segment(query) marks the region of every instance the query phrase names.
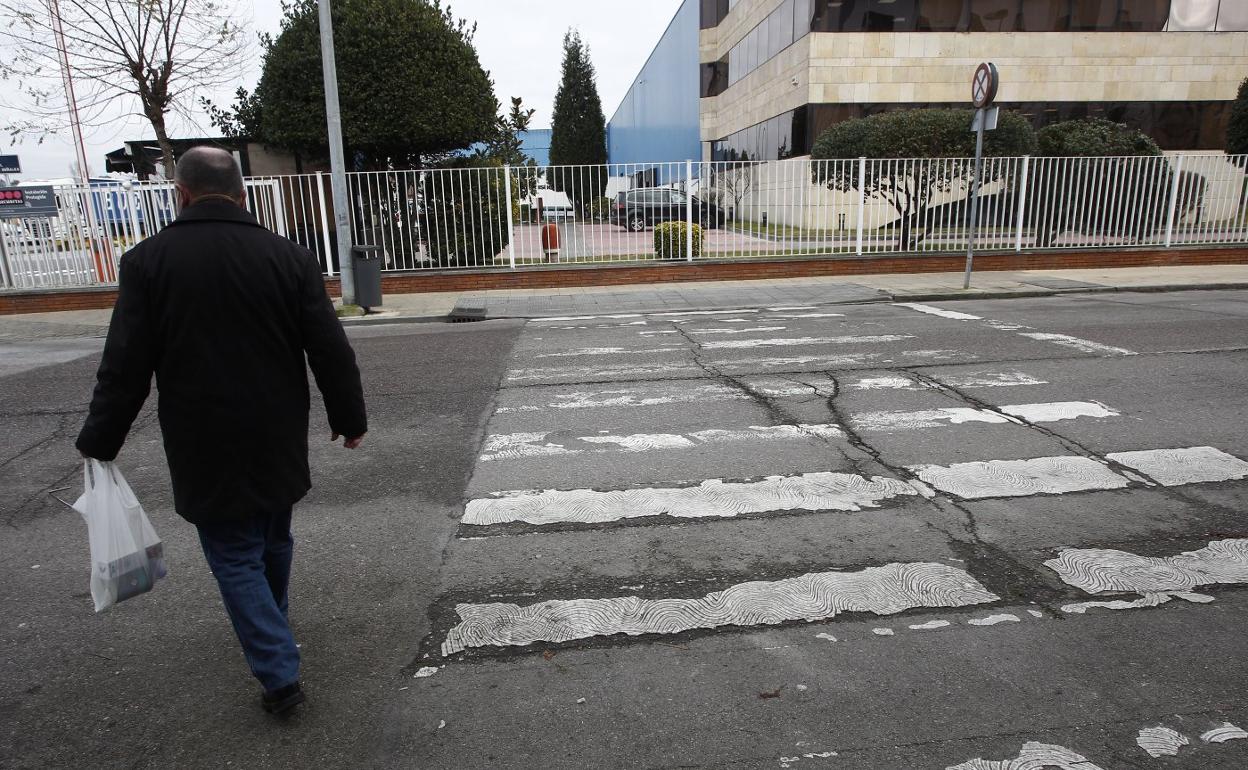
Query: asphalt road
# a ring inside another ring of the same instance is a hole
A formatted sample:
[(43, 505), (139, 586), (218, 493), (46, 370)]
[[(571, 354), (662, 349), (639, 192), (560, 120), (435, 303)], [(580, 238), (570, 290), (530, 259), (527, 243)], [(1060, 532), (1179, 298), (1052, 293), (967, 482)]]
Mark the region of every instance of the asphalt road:
[(442, 325), (386, 326), (352, 332), (366, 375), (373, 431), (357, 453), (314, 441), (314, 491), (297, 511), (292, 617), (304, 651), (308, 707), (282, 723), (263, 715), (190, 528), (173, 514), (154, 415), (146, 411), (119, 460), (170, 550), (171, 576), (151, 593), (96, 617), (87, 596), (85, 531), (77, 515), (49, 499), (46, 490), (78, 484), (72, 441), (88, 397), (98, 342), (23, 343), (20, 362), (0, 371), (0, 516), (8, 526), (0, 542), (0, 766), (529, 768), (586, 767), (1001, 768), (1246, 768), (1247, 724), (1248, 519), (1248, 293), (1191, 291), (903, 305), (874, 304)]

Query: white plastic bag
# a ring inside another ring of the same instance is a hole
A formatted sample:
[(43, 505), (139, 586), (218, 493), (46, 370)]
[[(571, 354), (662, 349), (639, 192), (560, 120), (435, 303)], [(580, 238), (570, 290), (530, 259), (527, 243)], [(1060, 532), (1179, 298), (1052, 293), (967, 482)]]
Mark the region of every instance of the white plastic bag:
[(73, 505), (87, 523), (92, 564), (91, 589), (96, 613), (116, 603), (149, 591), (156, 581), (166, 576), (162, 543), (128, 484), (113, 463), (92, 459), (84, 459), (84, 493)]

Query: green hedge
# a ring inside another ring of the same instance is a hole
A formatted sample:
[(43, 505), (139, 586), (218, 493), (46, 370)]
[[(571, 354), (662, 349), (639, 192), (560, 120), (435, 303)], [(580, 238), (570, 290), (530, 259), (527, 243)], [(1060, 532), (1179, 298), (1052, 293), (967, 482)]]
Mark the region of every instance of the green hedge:
[[(661, 259), (684, 259), (687, 255), (687, 242), (688, 238), (685, 221), (671, 221), (658, 224), (654, 229), (654, 247), (656, 256)], [(693, 224), (693, 257), (700, 256), (703, 242), (703, 232), (700, 225)]]

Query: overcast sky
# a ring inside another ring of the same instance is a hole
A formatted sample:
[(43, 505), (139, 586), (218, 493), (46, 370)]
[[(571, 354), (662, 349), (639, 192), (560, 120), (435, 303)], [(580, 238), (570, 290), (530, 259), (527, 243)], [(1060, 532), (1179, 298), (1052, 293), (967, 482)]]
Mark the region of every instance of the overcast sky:
[[(511, 96), (522, 96), (527, 106), (536, 108), (532, 127), (548, 127), (560, 72), (562, 36), (569, 27), (577, 28), (588, 45), (598, 76), (598, 86), (606, 118), (610, 118), (680, 4), (680, 0), (629, 0), (623, 3), (600, 0), (453, 0), (450, 5), (457, 16), (477, 22), (476, 46), (482, 65), (491, 75), (500, 104), (507, 105)], [(20, 179), (67, 177), (74, 154), (68, 130), (39, 144), (28, 138), (13, 146), (5, 136), (0, 152), (19, 154), (24, 171)], [(104, 153), (119, 148), (124, 140), (155, 137), (150, 127), (139, 117), (123, 119), (119, 110), (117, 120), (102, 128), (91, 130), (85, 141), (92, 173), (103, 173)], [(245, 19), (250, 6), (251, 35), (262, 31), (278, 32), (281, 0), (257, 0), (250, 4), (241, 0), (238, 14)], [(179, 125), (174, 129), (182, 135), (211, 135), (215, 133), (205, 117), (200, 116), (198, 125)], [(258, 52), (240, 85), (252, 89), (260, 75)], [(233, 87), (216, 94), (206, 94), (219, 103), (230, 103)]]

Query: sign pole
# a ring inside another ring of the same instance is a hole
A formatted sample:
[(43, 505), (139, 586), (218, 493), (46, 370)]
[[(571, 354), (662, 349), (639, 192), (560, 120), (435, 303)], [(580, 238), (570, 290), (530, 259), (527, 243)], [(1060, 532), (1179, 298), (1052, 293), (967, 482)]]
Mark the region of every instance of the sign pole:
[(976, 154), (968, 217), (968, 237), (967, 254), (963, 289), (969, 289), (973, 264), (974, 246), (978, 220), (978, 198), (982, 172), (983, 143), (986, 118), (984, 109), (980, 107), (977, 111)]
[(993, 121), (991, 128), (995, 128), (995, 107), (990, 113), (988, 109), (995, 100), (999, 84), (999, 77), (997, 69), (993, 63), (986, 62), (979, 64), (972, 81), (972, 103), (976, 110), (975, 118), (973, 127), (976, 133), (976, 149), (967, 223), (967, 253), (963, 289), (969, 289), (973, 267), (974, 246), (978, 220), (978, 198), (982, 174), (984, 131), (991, 127), (987, 125), (991, 117)]

